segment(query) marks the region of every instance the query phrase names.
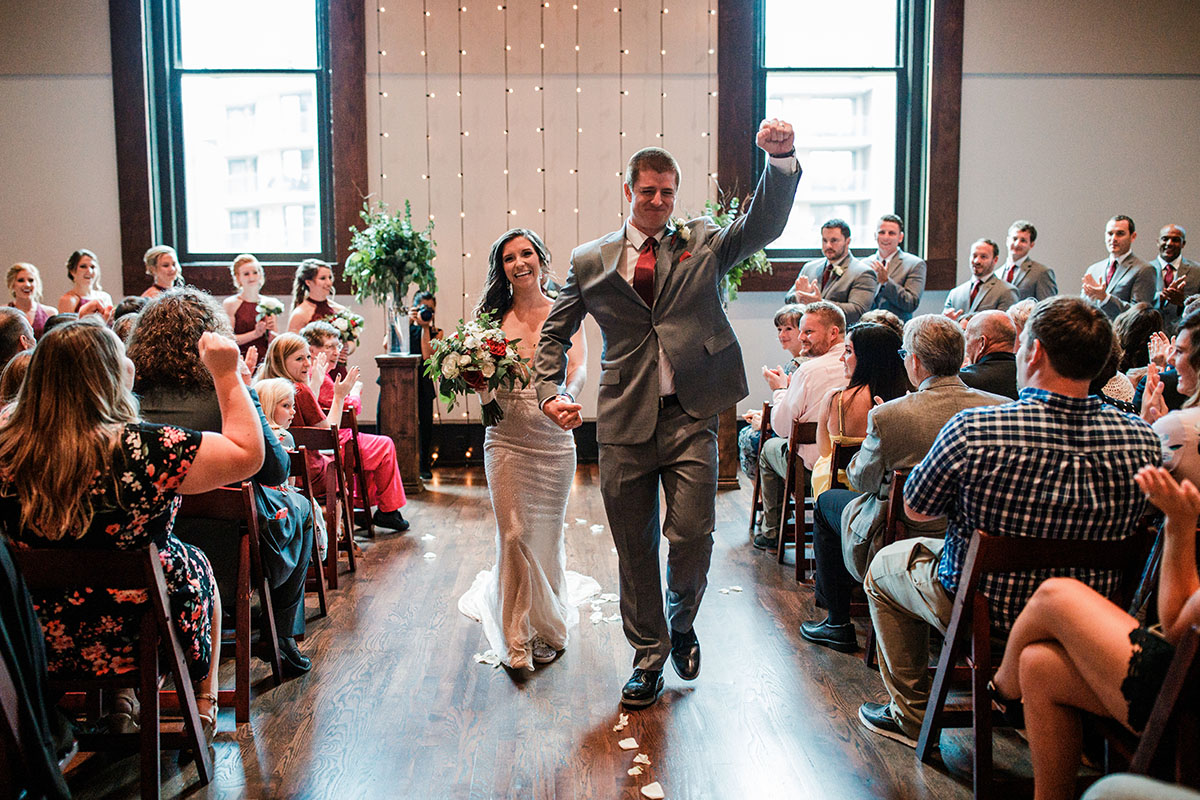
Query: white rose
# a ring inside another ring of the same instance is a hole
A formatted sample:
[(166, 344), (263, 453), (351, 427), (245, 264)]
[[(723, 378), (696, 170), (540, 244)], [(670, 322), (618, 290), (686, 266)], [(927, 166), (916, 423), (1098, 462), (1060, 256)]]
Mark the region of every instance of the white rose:
[(495, 365), (490, 361), (483, 363), (480, 372), (484, 378), (491, 378), (495, 373)]
[(457, 360), (459, 368), (471, 366), (473, 360), (472, 356), (465, 353), (463, 353), (458, 355)]
[(479, 348), (480, 344), (478, 336), (474, 334), (470, 334), (464, 339), (463, 344), (465, 350), (474, 350)]
[(336, 318), (331, 323), (334, 327), (341, 331), (346, 331), (348, 327), (347, 321), (343, 318)]
[(448, 379), (453, 379), (457, 377), (460, 371), (455, 358), (448, 358), (443, 361), (441, 371), (443, 376)]

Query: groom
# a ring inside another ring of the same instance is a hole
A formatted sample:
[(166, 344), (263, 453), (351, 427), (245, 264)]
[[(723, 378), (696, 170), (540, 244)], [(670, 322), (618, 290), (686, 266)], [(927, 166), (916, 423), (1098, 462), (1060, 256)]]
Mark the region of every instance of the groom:
[[(631, 211), (623, 228), (575, 249), (566, 282), (544, 325), (534, 361), (536, 389), (543, 412), (566, 430), (581, 424), (581, 406), (562, 391), (570, 340), (586, 314), (592, 314), (603, 334), (597, 429), (601, 490), (619, 561), (621, 609), (626, 636), (635, 650), (634, 670), (621, 695), (624, 706), (639, 708), (654, 704), (663, 688), (662, 672), (668, 653), (679, 676), (690, 681), (700, 673), (700, 647), (692, 626), (705, 589), (713, 539), (718, 462), (716, 414), (748, 395), (740, 347), (722, 306), (718, 283), (730, 268), (777, 238), (785, 228), (800, 175), (790, 124), (772, 119), (761, 124), (756, 142), (770, 157), (747, 212), (723, 230), (706, 216), (677, 226), (671, 217), (681, 173), (675, 160), (665, 149), (646, 148), (633, 155), (626, 168), (624, 194)], [(661, 533), (669, 542), (665, 616), (658, 555), (660, 481), (666, 497), (666, 516)]]

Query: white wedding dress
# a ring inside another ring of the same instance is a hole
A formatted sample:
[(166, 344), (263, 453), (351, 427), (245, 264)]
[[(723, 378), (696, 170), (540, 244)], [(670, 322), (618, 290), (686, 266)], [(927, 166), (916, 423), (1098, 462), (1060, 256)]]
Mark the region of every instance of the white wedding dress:
[(569, 628), (579, 622), (578, 605), (601, 590), (597, 580), (565, 569), (564, 520), (566, 504), (576, 465), (574, 435), (557, 427), (539, 408), (534, 387), (511, 391), (498, 390), (496, 397), (505, 415), (499, 423), (487, 429), (484, 447), (485, 471), (497, 524), (497, 554), (495, 567), (478, 573), (470, 589), (458, 601), (460, 612), (482, 623), (489, 645), (508, 667), (533, 669), (532, 646), (537, 637), (558, 651), (566, 647)]

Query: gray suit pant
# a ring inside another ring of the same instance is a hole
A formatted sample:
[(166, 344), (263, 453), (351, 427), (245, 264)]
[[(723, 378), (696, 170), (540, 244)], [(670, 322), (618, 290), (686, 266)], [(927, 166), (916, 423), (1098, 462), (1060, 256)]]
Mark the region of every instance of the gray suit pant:
[[(717, 416), (697, 420), (677, 406), (661, 410), (653, 438), (638, 445), (600, 444), (599, 467), (602, 495), (618, 556), (621, 609), (625, 633), (634, 651), (634, 668), (662, 670), (671, 648), (670, 631), (690, 632), (706, 587), (715, 525), (715, 502), (718, 466)], [(666, 607), (664, 611), (659, 561), (660, 534), (668, 539)], [(666, 500), (666, 514), (660, 531), (659, 494), (660, 481)]]

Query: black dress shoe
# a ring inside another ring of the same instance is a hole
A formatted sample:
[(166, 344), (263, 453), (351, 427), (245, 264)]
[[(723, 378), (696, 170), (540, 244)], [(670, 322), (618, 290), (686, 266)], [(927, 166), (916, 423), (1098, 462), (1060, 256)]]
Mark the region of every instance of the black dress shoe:
[(760, 533), (755, 535), (753, 542), (753, 546), (759, 550), (775, 550), (778, 545), (778, 537), (768, 537)]
[(801, 623), (800, 630), (801, 637), (814, 643), (842, 652), (851, 653), (857, 651), (857, 642), (855, 629), (853, 623), (831, 624), (827, 618), (819, 622), (812, 621)]
[(672, 631), (671, 636), (672, 649), (670, 654), (672, 665), (679, 676), (685, 680), (692, 681), (698, 676), (700, 669), (700, 647), (694, 629), (684, 633)]
[(662, 670), (646, 670), (639, 668), (635, 668), (630, 678), (625, 685), (622, 691), (622, 705), (631, 708), (645, 708), (656, 702), (664, 686)]
[(281, 662), (284, 672), (293, 675), (298, 675), (306, 673), (312, 669), (312, 661), (299, 650), (293, 637), (283, 637), (278, 640)]
[(372, 521), (375, 526), (402, 532), (409, 530), (410, 524), (402, 515), (399, 510), (385, 512), (377, 509), (373, 515)]

